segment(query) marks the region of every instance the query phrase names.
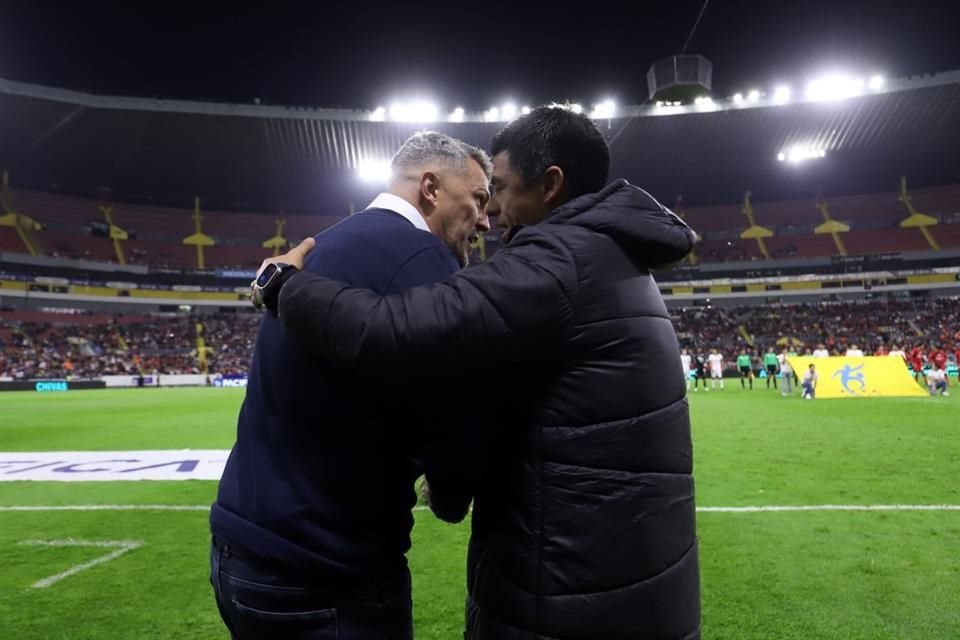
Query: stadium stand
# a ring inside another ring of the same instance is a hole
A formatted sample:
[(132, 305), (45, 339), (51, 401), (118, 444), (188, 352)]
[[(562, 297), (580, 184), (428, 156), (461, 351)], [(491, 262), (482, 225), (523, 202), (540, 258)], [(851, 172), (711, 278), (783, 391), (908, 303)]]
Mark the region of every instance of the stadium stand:
[[(19, 211), (44, 225), (44, 229), (36, 234), (41, 248), (46, 255), (110, 262), (118, 261), (112, 243), (105, 235), (93, 235), (92, 226), (105, 224), (96, 199), (17, 189), (14, 194)], [(190, 268), (196, 266), (196, 249), (182, 244), (182, 239), (194, 231), (193, 209), (122, 203), (111, 203), (113, 222), (133, 236), (122, 242), (128, 263)], [(206, 264), (223, 267), (257, 267), (266, 253), (261, 244), (276, 233), (275, 216), (259, 213), (211, 211), (201, 213), (204, 232), (213, 237), (218, 244), (205, 250)], [(284, 232), (289, 238), (299, 240), (336, 222), (340, 216), (286, 216)], [(6, 228), (0, 238), (0, 250), (21, 253), (27, 251), (13, 229)]]
[(909, 298), (902, 300), (863, 301), (839, 303), (805, 303), (702, 308), (674, 308), (672, 315), (681, 343), (689, 348), (700, 350), (716, 348), (729, 357), (743, 349), (753, 353), (772, 345), (797, 344), (799, 353), (811, 352), (817, 344), (824, 344), (831, 352), (840, 355), (852, 344), (859, 345), (868, 355), (881, 349), (888, 350), (894, 345), (925, 345), (934, 343), (948, 347), (960, 347), (960, 299)]
[[(244, 372), (257, 321), (243, 295), (252, 271), (269, 252), (261, 245), (277, 233), (277, 218), (285, 219), (282, 235), (293, 243), (328, 227), (368, 202), (379, 187), (358, 181), (357, 170), (364, 161), (384, 162), (421, 123), (371, 121), (369, 112), (114, 98), (0, 80), (0, 168), (11, 170), (12, 208), (44, 226), (32, 234), (45, 256), (26, 258), (28, 250), (14, 228), (0, 226), (0, 303), (0, 376), (66, 375), (68, 361), (74, 376), (135, 372), (198, 372), (196, 319), (203, 320), (211, 373)], [(598, 122), (612, 143), (612, 175), (636, 182), (682, 215), (701, 236), (694, 260), (657, 275), (685, 344), (696, 349), (759, 349), (785, 339), (840, 348), (853, 341), (870, 350), (895, 342), (960, 342), (957, 299), (935, 297), (958, 293), (960, 249), (960, 109), (960, 71), (890, 80), (883, 91), (828, 106), (809, 103), (723, 107), (715, 111), (665, 114), (652, 105), (623, 108), (616, 118)], [(426, 125), (485, 148), (503, 123), (470, 120)], [(777, 161), (778, 151), (811, 140), (823, 145), (827, 156), (801, 168)], [(928, 229), (939, 250), (918, 229), (899, 226), (910, 213), (896, 188), (906, 176), (913, 207), (938, 222)], [(193, 198), (200, 196), (201, 228), (216, 244), (204, 249), (204, 268), (198, 268), (197, 249), (182, 242), (196, 230)], [(120, 243), (128, 265), (118, 265), (99, 196), (109, 194), (112, 222), (131, 236)], [(749, 225), (743, 200), (749, 190), (755, 223), (770, 230), (765, 256), (755, 240), (740, 236)], [(822, 196), (832, 219), (851, 227), (841, 234), (845, 257), (831, 235), (813, 232), (825, 219), (817, 205)], [(496, 230), (484, 238), (487, 256), (499, 247)], [(78, 315), (37, 311), (57, 307), (88, 310)], [(42, 138), (43, 153), (21, 153)], [(865, 300), (881, 290), (890, 300)], [(720, 306), (706, 297), (730, 295)], [(44, 136), (58, 122), (57, 136)]]
[[(251, 268), (263, 257), (262, 242), (276, 234), (276, 218), (285, 217), (284, 237), (296, 241), (330, 226), (349, 211), (362, 208), (378, 189), (357, 179), (357, 170), (365, 161), (385, 162), (408, 135), (424, 125), (485, 147), (502, 123), (481, 121), (414, 123), (372, 120), (370, 112), (117, 98), (0, 80), (0, 160), (17, 158), (11, 169), (15, 208), (46, 226), (36, 239), (45, 253), (113, 262), (118, 258), (103, 231), (104, 218), (93, 195), (102, 184), (109, 187), (114, 224), (132, 234), (123, 244), (129, 263), (189, 269), (197, 265), (196, 250), (181, 243), (194, 230), (193, 197), (201, 197), (202, 229), (217, 245), (204, 251), (206, 266)], [(755, 262), (766, 258), (755, 241), (739, 238), (747, 223), (741, 200), (751, 190), (757, 223), (774, 232), (765, 242), (771, 259), (830, 257), (841, 253), (831, 236), (812, 232), (823, 220), (815, 194), (822, 193), (833, 218), (852, 227), (840, 236), (850, 256), (933, 249), (919, 229), (898, 226), (908, 213), (896, 190), (901, 177), (908, 177), (913, 206), (940, 222), (930, 230), (942, 249), (960, 248), (960, 154), (960, 111), (948, 107), (960, 100), (960, 71), (889, 80), (883, 90), (831, 105), (809, 103), (732, 105), (704, 112), (692, 106), (667, 114), (652, 105), (623, 107), (615, 118), (598, 122), (612, 142), (612, 175), (632, 180), (669, 205), (682, 197), (684, 216), (703, 237), (697, 255), (702, 262)], [(776, 160), (778, 153), (794, 144), (815, 144), (825, 148), (827, 156), (801, 168)], [(0, 231), (0, 250), (14, 252), (27, 250), (7, 229)], [(43, 153), (22, 153), (43, 139)], [(54, 138), (44, 135), (53, 123), (61, 123)], [(497, 239), (491, 233), (486, 252), (496, 251)]]
[(116, 262), (116, 257), (112, 244), (108, 239), (95, 237), (88, 234), (59, 231), (47, 228), (35, 234), (44, 254), (55, 257), (63, 257), (108, 262)]
[[(210, 211), (286, 211), (299, 213), (342, 212), (362, 207), (375, 189), (358, 181), (357, 170), (362, 161), (386, 161), (410, 133), (426, 126), (485, 147), (503, 123), (482, 121), (418, 123), (372, 121), (370, 112), (190, 102), (101, 96), (0, 80), (0, 158), (18, 158), (11, 177), (23, 188), (89, 195), (98, 185), (111, 187), (116, 201), (146, 201), (189, 208), (197, 194)], [(888, 81), (885, 90), (833, 105), (805, 103), (726, 108), (704, 113), (692, 108), (679, 115), (660, 114), (653, 105), (620, 108), (616, 118), (601, 122), (612, 143), (613, 174), (636, 182), (669, 204), (681, 193), (689, 206), (737, 203), (749, 189), (759, 203), (808, 198), (820, 189), (826, 194), (873, 193), (895, 188), (900, 176), (907, 176), (913, 189), (950, 184), (960, 172), (960, 111), (952, 107), (960, 97), (960, 73), (953, 71)], [(828, 150), (827, 158), (800, 171), (776, 160), (777, 154), (790, 145), (816, 141)], [(775, 223), (773, 214), (757, 208), (762, 222)], [(22, 153), (43, 139), (43, 153)], [(835, 202), (837, 219), (845, 219), (845, 207)], [(63, 123), (53, 137), (44, 134), (58, 123)]]
[(110, 315), (100, 313), (77, 315), (31, 311), (4, 312), (0, 325), (0, 378), (25, 379), (44, 377), (88, 378), (97, 376), (145, 373), (177, 374), (202, 373), (197, 355), (196, 321), (202, 322), (204, 339), (207, 347), (209, 371), (227, 375), (246, 372), (260, 315), (248, 314), (216, 314), (197, 318), (187, 315)]
[[(27, 203), (21, 210), (46, 227), (36, 235), (46, 255), (111, 262), (117, 261), (113, 245), (107, 237), (91, 235), (91, 223), (97, 221), (98, 203), (95, 199), (18, 190), (17, 201)], [(908, 215), (896, 192), (841, 196), (829, 201), (835, 219), (851, 224), (851, 231), (841, 235), (849, 255), (856, 255), (929, 250), (930, 246), (918, 230), (900, 228), (898, 223)], [(188, 268), (196, 266), (196, 249), (182, 244), (182, 238), (193, 232), (192, 209), (117, 203), (113, 205), (114, 223), (137, 236), (122, 243), (129, 263)], [(812, 232), (823, 220), (812, 199), (753, 203), (760, 223), (775, 232), (766, 242), (771, 258), (830, 256), (839, 253), (830, 235)], [(255, 268), (267, 253), (260, 245), (277, 231), (274, 217), (268, 214), (215, 211), (202, 213), (203, 230), (218, 242), (204, 251), (208, 266)], [(739, 205), (719, 205), (684, 209), (683, 216), (702, 236), (697, 254), (702, 262), (750, 261), (763, 259), (755, 241), (741, 239), (739, 235), (748, 225)], [(960, 185), (921, 189), (912, 194), (915, 206), (940, 222), (932, 230), (942, 248), (960, 248)], [(301, 216), (286, 216), (285, 237), (294, 242), (334, 224), (340, 216)], [(13, 229), (5, 228), (0, 236), (0, 250), (14, 252), (26, 251)]]
[(26, 253), (26, 248), (18, 235), (16, 230), (10, 227), (0, 227), (0, 252), (22, 253)]
[[(142, 314), (69, 314), (34, 311), (10, 311), (0, 319), (0, 377), (25, 378), (49, 376), (82, 378), (100, 375), (133, 374), (139, 372), (169, 374), (201, 372), (197, 356), (196, 321), (203, 323), (210, 372), (229, 375), (246, 373), (260, 315), (248, 313), (214, 313), (201, 316)], [(937, 344), (951, 349), (960, 348), (960, 299), (909, 298), (896, 300), (717, 307), (688, 307), (672, 309), (672, 316), (682, 345), (695, 350), (720, 349), (728, 358), (743, 349), (756, 354), (771, 345), (797, 344), (799, 353), (810, 352), (820, 342), (832, 352), (842, 354), (849, 345), (857, 344), (868, 354), (893, 347)]]

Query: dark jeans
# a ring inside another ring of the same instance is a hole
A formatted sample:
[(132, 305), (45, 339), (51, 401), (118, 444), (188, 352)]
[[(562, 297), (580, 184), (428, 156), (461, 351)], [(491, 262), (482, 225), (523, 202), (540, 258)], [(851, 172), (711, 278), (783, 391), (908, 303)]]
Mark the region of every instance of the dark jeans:
[(393, 580), (375, 582), (348, 581), (337, 579), (324, 581), (263, 559), (239, 553), (233, 548), (214, 539), (211, 548), (211, 581), (219, 611), (234, 640), (413, 640), (412, 607), (409, 571)]

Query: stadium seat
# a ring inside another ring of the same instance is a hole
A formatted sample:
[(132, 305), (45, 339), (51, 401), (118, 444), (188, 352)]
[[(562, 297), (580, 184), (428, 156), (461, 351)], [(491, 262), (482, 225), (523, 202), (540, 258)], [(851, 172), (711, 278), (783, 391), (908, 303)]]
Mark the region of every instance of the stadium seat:
[(942, 224), (932, 228), (936, 239), (942, 248), (960, 248), (960, 223)]
[[(852, 232), (841, 235), (850, 255), (929, 250), (929, 246), (917, 230), (898, 228), (908, 212), (895, 191), (826, 197), (832, 218), (851, 224)], [(87, 229), (90, 222), (103, 222), (96, 199), (24, 190), (16, 192), (17, 208), (48, 227), (37, 236), (46, 253), (105, 261), (116, 260), (112, 244), (106, 238), (92, 237)], [(189, 267), (196, 266), (196, 249), (182, 245), (182, 239), (194, 232), (193, 212), (188, 203), (182, 208), (143, 204), (113, 203), (113, 223), (138, 235), (123, 245), (129, 263)], [(757, 223), (772, 230), (775, 235), (765, 241), (771, 258), (824, 257), (838, 253), (831, 236), (813, 234), (813, 229), (824, 221), (813, 196), (803, 199), (753, 202)], [(252, 268), (271, 252), (262, 248), (262, 243), (276, 233), (276, 214), (203, 210), (202, 230), (218, 243), (204, 251), (207, 266)], [(764, 259), (755, 241), (739, 239), (739, 234), (749, 225), (740, 203), (685, 207), (684, 218), (702, 237), (696, 253), (702, 262), (754, 261)], [(960, 246), (960, 185), (912, 190), (913, 203), (920, 211), (954, 224), (939, 224), (934, 233), (944, 248)], [(293, 244), (336, 223), (343, 215), (287, 215), (283, 235)], [(14, 231), (8, 228), (0, 233), (0, 250), (22, 253), (25, 249)]]
[(26, 253), (27, 250), (15, 229), (10, 227), (0, 227), (0, 252), (22, 253)]
[(95, 237), (86, 232), (70, 233), (52, 230), (48, 228), (34, 234), (36, 238), (46, 255), (106, 262), (116, 262), (117, 258), (111, 241), (104, 237)]
[(849, 253), (856, 255), (863, 255), (881, 253), (894, 253), (908, 251), (930, 251), (930, 246), (918, 229), (909, 229), (896, 228), (864, 231), (854, 229), (850, 233), (844, 234), (844, 240)]

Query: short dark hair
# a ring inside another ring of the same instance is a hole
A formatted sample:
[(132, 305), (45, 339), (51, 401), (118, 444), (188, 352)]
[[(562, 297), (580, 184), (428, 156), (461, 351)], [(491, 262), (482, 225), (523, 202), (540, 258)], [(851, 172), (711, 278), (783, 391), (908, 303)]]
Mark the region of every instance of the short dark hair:
[(549, 166), (558, 166), (563, 170), (570, 198), (599, 191), (607, 184), (610, 166), (610, 150), (601, 132), (587, 115), (559, 106), (538, 107), (507, 124), (493, 139), (491, 153), (492, 157), (504, 151), (508, 153), (511, 166), (527, 185), (539, 179)]

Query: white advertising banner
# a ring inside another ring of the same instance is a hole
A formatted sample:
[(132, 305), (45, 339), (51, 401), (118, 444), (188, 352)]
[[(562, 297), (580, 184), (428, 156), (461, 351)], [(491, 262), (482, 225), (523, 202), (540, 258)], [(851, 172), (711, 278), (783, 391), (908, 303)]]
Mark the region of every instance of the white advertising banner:
[[(201, 374), (197, 375), (169, 375), (165, 374), (153, 375), (144, 375), (144, 386), (151, 387), (162, 386), (160, 387), (185, 386), (206, 386), (207, 376)], [(120, 375), (116, 376), (101, 376), (101, 380), (103, 380), (108, 388), (125, 387), (134, 387), (138, 386), (138, 377), (135, 375)], [(213, 380), (213, 375), (211, 375), (211, 383)]]
[(226, 450), (187, 450), (45, 452), (0, 452), (0, 481), (120, 481), (143, 480), (219, 480), (230, 452)]

